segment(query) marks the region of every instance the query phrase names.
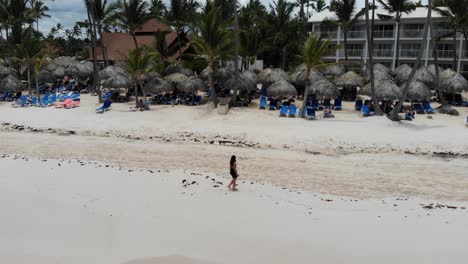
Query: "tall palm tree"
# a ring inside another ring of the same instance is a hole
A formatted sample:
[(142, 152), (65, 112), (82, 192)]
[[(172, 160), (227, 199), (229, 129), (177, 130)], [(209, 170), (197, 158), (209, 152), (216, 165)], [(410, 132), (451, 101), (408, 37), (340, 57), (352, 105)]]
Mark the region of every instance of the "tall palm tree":
[(136, 103), (138, 106), (138, 89), (141, 89), (145, 101), (147, 100), (146, 93), (144, 86), (144, 77), (146, 74), (155, 70), (157, 66), (157, 59), (159, 58), (159, 54), (155, 51), (147, 48), (136, 48), (130, 52), (125, 58), (123, 66), (129, 75), (132, 81), (135, 88), (136, 94)]
[(237, 105), (238, 86), (239, 78), (239, 63), (238, 59), (239, 55), (239, 32), (238, 13), (237, 0), (233, 0), (234, 28), (234, 60), (235, 74), (234, 76), (235, 80), (234, 85), (234, 89), (231, 100), (233, 106)]
[(304, 8), (308, 1), (309, 0), (296, 0), (296, 5), (299, 6), (299, 19), (303, 20), (304, 18), (305, 20), (305, 13)]
[(50, 17), (50, 15), (46, 13), (49, 11), (48, 5), (47, 7), (43, 1), (35, 0), (30, 0), (31, 9), (32, 15), (35, 20), (37, 31), (39, 31), (39, 19), (43, 17)]
[(325, 10), (329, 8), (326, 4), (325, 0), (316, 0), (314, 1), (316, 2), (311, 4), (312, 9), (318, 13), (320, 13)]
[(148, 11), (148, 3), (144, 0), (119, 0), (117, 3), (117, 12), (115, 18), (116, 21), (119, 26), (127, 30), (132, 37), (134, 41), (135, 47), (138, 48), (138, 43), (136, 38), (135, 31), (148, 21), (151, 17)]
[(151, 0), (151, 4), (150, 11), (152, 16), (159, 18), (163, 17), (167, 13), (167, 9), (165, 4), (163, 0)]
[(87, 22), (88, 32), (91, 37), (91, 47), (93, 62), (93, 90), (97, 92), (98, 96), (98, 101), (102, 103), (102, 95), (100, 87), (99, 74), (99, 68), (96, 51), (97, 47), (97, 29), (96, 22), (93, 15), (94, 10), (92, 0), (85, 0), (85, 5), (87, 13), (88, 23)]
[(292, 28), (292, 22), (291, 24), (292, 15), (295, 5), (284, 0), (277, 0), (275, 3), (274, 1), (272, 6), (270, 3), (271, 12), (270, 12), (272, 27), (274, 32), (273, 37), (273, 43), (280, 46), (282, 51), (282, 61), (281, 68), (283, 69), (285, 68), (286, 60), (287, 46), (289, 42), (288, 36)]
[(423, 54), (426, 48), (426, 45), (428, 37), (429, 27), (431, 23), (432, 19), (432, 0), (428, 0), (427, 15), (426, 22), (424, 28), (423, 38), (421, 41), (421, 47), (422, 47), (419, 51), (416, 62), (413, 66), (412, 70), (401, 96), (398, 103), (392, 111), (388, 117), (393, 121), (399, 121), (398, 113), (399, 113), (404, 101), (406, 100), (409, 89), (412, 82), (414, 78), (416, 72), (421, 62)]
[[(306, 83), (309, 83), (313, 80), (310, 80), (310, 74), (311, 70), (326, 66), (331, 64), (323, 61), (323, 59), (329, 52), (334, 51), (339, 47), (332, 43), (330, 38), (324, 40), (323, 35), (319, 36), (315, 33), (312, 34), (307, 40), (304, 45), (303, 52), (303, 61), (306, 66)], [(310, 93), (309, 88), (311, 86), (306, 84), (306, 88), (304, 94), (304, 99), (301, 113), (304, 113), (305, 105), (307, 98)]]
[(43, 46), (40, 40), (34, 33), (32, 29), (29, 29), (24, 32), (23, 37), (20, 43), (16, 45), (16, 58), (22, 65), (22, 66), (26, 68), (27, 74), (27, 78), (29, 94), (32, 94), (31, 79), (31, 71), (34, 66), (36, 59), (42, 55)]
[(40, 97), (39, 84), (38, 75), (41, 70), (45, 67), (48, 61), (47, 60), (47, 56), (43, 55), (39, 55), (35, 57), (33, 61), (33, 65), (35, 80), (36, 89), (37, 93), (38, 100), (40, 101)]
[(245, 53), (249, 56), (256, 57), (258, 53), (261, 31), (261, 27), (264, 22), (266, 14), (267, 14), (266, 9), (259, 0), (249, 0), (245, 6), (241, 7), (239, 15), (239, 24), (241, 36), (241, 40), (244, 40), (241, 46)]
[(96, 25), (98, 34), (101, 42), (102, 48), (102, 54), (104, 62), (104, 66), (107, 67), (108, 63), (107, 52), (103, 42), (102, 35), (103, 30), (105, 26), (110, 24), (112, 20), (114, 13), (118, 6), (114, 3), (110, 4), (109, 5), (107, 0), (85, 0), (91, 10), (92, 10), (91, 15)]
[(217, 95), (215, 89), (214, 89), (213, 74), (215, 70), (215, 66), (220, 58), (226, 58), (232, 51), (232, 31), (229, 30), (230, 22), (224, 20), (218, 7), (207, 9), (205, 7), (205, 12), (200, 15), (198, 22), (192, 29), (195, 32), (192, 36), (191, 44), (196, 50), (198, 55), (205, 59), (208, 63), (209, 72), (208, 76), (211, 92), (212, 99), (215, 105), (217, 105)]
[(452, 32), (445, 34), (441, 36), (435, 36), (439, 38), (451, 36), (453, 37), (453, 69), (458, 72), (457, 53), (457, 33), (462, 33), (462, 34), (466, 31), (466, 27), (468, 19), (468, 1), (464, 0), (446, 0), (445, 3), (445, 8), (436, 7), (435, 10), (441, 15), (447, 19), (449, 27), (452, 29)]
[(344, 38), (344, 52), (346, 64), (345, 66), (347, 71), (348, 55), (347, 45), (348, 41), (348, 32), (350, 28), (358, 22), (359, 17), (363, 14), (364, 10), (356, 12), (356, 0), (332, 0), (330, 4), (330, 10), (334, 12), (337, 18), (336, 20), (327, 20), (326, 23), (329, 23), (335, 26), (340, 27)]
[(169, 12), (169, 15), (170, 19), (174, 22), (175, 30), (176, 28), (178, 46), (179, 54), (179, 61), (181, 58), (182, 54), (181, 47), (182, 49), (180, 36), (181, 26), (182, 28), (181, 23), (183, 20), (185, 16), (184, 12), (185, 6), (184, 7), (185, 1), (183, 0), (170, 0), (171, 8)]
[(392, 68), (396, 68), (399, 63), (400, 38), (401, 26), (401, 16), (404, 14), (408, 14), (416, 9), (416, 4), (409, 0), (377, 0), (382, 5), (383, 9), (387, 11), (391, 15), (381, 14), (377, 15), (382, 19), (389, 19), (393, 18), (395, 21), (397, 26), (396, 45), (396, 54), (395, 63)]

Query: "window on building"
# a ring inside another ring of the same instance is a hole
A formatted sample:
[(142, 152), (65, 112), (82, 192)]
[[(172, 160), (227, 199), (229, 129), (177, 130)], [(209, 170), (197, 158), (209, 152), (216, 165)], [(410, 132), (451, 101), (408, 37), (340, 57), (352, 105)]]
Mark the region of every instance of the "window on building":
[(437, 46), (437, 54), (439, 58), (451, 58), (454, 56), (453, 49), (453, 44), (445, 43), (439, 43)]
[(322, 24), (319, 26), (319, 30), (320, 34), (326, 38), (330, 38), (335, 39), (337, 38), (337, 27), (334, 27), (327, 24)]
[(401, 43), (400, 46), (400, 57), (417, 57), (419, 53), (421, 47), (420, 43)]
[[(351, 57), (362, 57), (363, 55), (364, 44), (354, 43), (350, 43), (352, 44), (347, 44), (347, 48), (348, 56)], [(340, 53), (340, 57), (344, 57), (344, 50), (341, 50)]]
[(438, 23), (434, 24), (434, 36), (439, 37), (454, 37), (449, 35), (453, 31), (450, 26), (446, 23)]
[(348, 35), (347, 33), (348, 38), (352, 39), (355, 38), (365, 38), (365, 29), (363, 25), (355, 25), (351, 27), (350, 28), (348, 31)]
[(374, 25), (374, 38), (393, 38), (394, 34), (394, 25), (392, 24), (384, 24), (382, 25)]
[(374, 48), (373, 55), (377, 57), (393, 57), (393, 44), (391, 43), (376, 43), (375, 45), (374, 43)]
[(401, 37), (404, 38), (421, 38), (423, 35), (424, 28), (424, 24), (403, 24), (402, 26), (401, 33)]

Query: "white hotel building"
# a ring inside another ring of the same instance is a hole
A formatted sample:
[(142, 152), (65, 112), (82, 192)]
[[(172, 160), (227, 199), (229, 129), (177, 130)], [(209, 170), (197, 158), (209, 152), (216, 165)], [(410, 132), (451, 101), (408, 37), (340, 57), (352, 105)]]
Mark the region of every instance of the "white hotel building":
[[(416, 60), (417, 54), (422, 47), (421, 42), (423, 37), (425, 21), (427, 14), (427, 8), (421, 7), (411, 13), (402, 15), (400, 27), (400, 48), (399, 65), (406, 63), (412, 65)], [(389, 67), (393, 67), (395, 63), (396, 53), (396, 35), (397, 25), (393, 19), (387, 20), (380, 20), (376, 14), (389, 14), (385, 11), (380, 9), (375, 11), (374, 42), (374, 48), (373, 55), (375, 63), (381, 63)], [(334, 28), (325, 25), (321, 22), (326, 19), (335, 19), (336, 17), (333, 12), (326, 10), (322, 12), (314, 14), (309, 20), (312, 25), (312, 31), (330, 37), (334, 43), (339, 43), (342, 47), (338, 50), (325, 58), (328, 61), (337, 61), (344, 60), (344, 41), (343, 34), (339, 28)], [(348, 56), (350, 61), (366, 62), (368, 58), (366, 31), (365, 28), (365, 18), (363, 15), (359, 22), (348, 31)], [(439, 65), (443, 68), (453, 68), (453, 36), (440, 39), (437, 43), (437, 50)], [(457, 34), (457, 39), (456, 52), (458, 68), (460, 72), (468, 73), (468, 53), (465, 47), (466, 44), (461, 34)], [(432, 14), (434, 29), (434, 34), (437, 38), (451, 31), (438, 12), (433, 11)], [(428, 65), (433, 63), (432, 45), (430, 41), (431, 35), (426, 44), (430, 50), (424, 50), (422, 64)]]

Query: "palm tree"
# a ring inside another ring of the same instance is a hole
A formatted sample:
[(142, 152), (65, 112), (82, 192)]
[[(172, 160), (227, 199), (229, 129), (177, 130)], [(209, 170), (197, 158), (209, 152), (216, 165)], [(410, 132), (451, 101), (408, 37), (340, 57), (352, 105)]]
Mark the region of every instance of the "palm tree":
[(401, 26), (401, 16), (404, 14), (408, 14), (416, 9), (416, 5), (412, 1), (406, 0), (377, 0), (382, 5), (383, 9), (387, 11), (391, 16), (383, 14), (377, 15), (382, 19), (387, 19), (394, 18), (396, 23), (397, 28), (396, 43), (396, 54), (395, 63), (392, 68), (396, 68), (399, 63), (400, 38)]
[(34, 64), (33, 64), (35, 80), (36, 88), (38, 99), (40, 102), (40, 95), (39, 86), (38, 75), (40, 71), (44, 68), (47, 63), (47, 56), (36, 56), (34, 59)]
[(39, 30), (39, 19), (43, 17), (49, 17), (51, 16), (46, 13), (49, 11), (48, 5), (47, 7), (43, 1), (34, 0), (30, 0), (31, 10), (33, 18), (35, 18), (36, 25), (37, 29), (38, 32)]
[(414, 78), (416, 72), (421, 62), (422, 57), (424, 52), (427, 47), (426, 46), (428, 35), (429, 29), (432, 19), (432, 0), (428, 0), (428, 8), (427, 6), (428, 11), (426, 21), (424, 28), (424, 33), (423, 38), (421, 41), (421, 47), (422, 47), (419, 51), (416, 62), (413, 66), (412, 70), (405, 87), (400, 98), (398, 103), (389, 115), (389, 118), (393, 121), (399, 121), (398, 113), (399, 113), (404, 101), (405, 101), (411, 84)]
[(303, 61), (306, 67), (306, 84), (306, 88), (304, 92), (304, 98), (301, 112), (304, 114), (305, 104), (310, 93), (309, 89), (310, 85), (307, 85), (307, 82), (311, 82), (310, 78), (310, 74), (311, 70), (323, 67), (329, 65), (336, 64), (334, 63), (325, 63), (323, 60), (324, 56), (325, 58), (329, 52), (335, 51), (338, 47), (338, 46), (332, 43), (330, 38), (324, 40), (323, 35), (318, 36), (316, 33), (312, 33), (312, 34), (306, 41), (304, 45), (303, 52)]
[(172, 0), (170, 1), (171, 5), (171, 8), (169, 14), (170, 19), (175, 23), (174, 25), (176, 30), (179, 54), (179, 59), (180, 61), (182, 55), (181, 52), (181, 47), (182, 49), (180, 36), (181, 26), (181, 22), (184, 18), (185, 17), (184, 12), (184, 0)]
[(109, 5), (107, 0), (85, 0), (89, 7), (92, 11), (91, 16), (96, 25), (98, 34), (101, 41), (102, 47), (102, 54), (104, 62), (104, 66), (107, 67), (108, 63), (106, 49), (103, 42), (102, 37), (103, 28), (107, 25), (111, 23), (112, 18), (117, 7), (115, 3)]
[(98, 101), (102, 103), (102, 95), (99, 82), (99, 66), (98, 64), (96, 51), (97, 47), (97, 30), (96, 21), (94, 20), (94, 16), (92, 15), (94, 11), (92, 0), (85, 0), (85, 5), (87, 12), (88, 22), (87, 24), (88, 28), (88, 32), (91, 36), (91, 46), (93, 62), (93, 90), (97, 92), (98, 96)]
[(237, 0), (233, 0), (234, 11), (233, 9), (234, 17), (234, 58), (235, 76), (234, 89), (231, 100), (232, 104), (232, 105), (236, 105), (237, 101), (238, 92), (239, 72), (239, 64), (238, 60), (239, 54), (239, 32), (238, 15)]
[(304, 18), (305, 20), (305, 13), (304, 8), (308, 1), (309, 0), (296, 0), (296, 5), (299, 6), (299, 19), (303, 20)]
[(31, 81), (31, 71), (34, 66), (36, 59), (41, 56), (43, 47), (42, 42), (35, 35), (32, 29), (29, 29), (24, 32), (23, 37), (19, 44), (16, 44), (16, 59), (26, 68), (27, 72), (27, 78), (29, 94), (32, 94)]
[(212, 99), (215, 105), (217, 105), (217, 95), (214, 88), (213, 73), (216, 70), (215, 67), (216, 62), (221, 58), (227, 57), (232, 51), (232, 31), (228, 29), (230, 25), (229, 21), (225, 21), (221, 15), (221, 10), (217, 7), (207, 9), (205, 7), (205, 12), (200, 15), (197, 25), (191, 29), (195, 32), (192, 36), (191, 44), (196, 50), (198, 55), (205, 59), (208, 63), (209, 72), (208, 76), (211, 92)]
[(151, 0), (151, 5), (150, 9), (151, 15), (157, 18), (160, 18), (166, 15), (167, 11), (166, 4), (165, 6), (164, 1), (160, 0)]
[(464, 0), (446, 0), (445, 3), (446, 10), (438, 7), (434, 8), (439, 14), (446, 18), (449, 26), (453, 32), (436, 37), (441, 38), (451, 36), (453, 37), (453, 69), (458, 72), (457, 55), (457, 48), (456, 50), (457, 42), (457, 33), (462, 33), (462, 34), (466, 31), (466, 27), (468, 19), (468, 10), (467, 12), (468, 1)]
[(360, 16), (363, 14), (364, 10), (356, 12), (356, 0), (332, 0), (330, 4), (330, 10), (336, 14), (337, 20), (327, 20), (326, 22), (336, 26), (340, 27), (344, 38), (344, 52), (346, 64), (345, 66), (347, 72), (348, 54), (347, 45), (348, 41), (347, 37), (349, 29), (356, 24)]
[(325, 10), (329, 8), (326, 4), (325, 0), (316, 0), (314, 1), (316, 2), (311, 4), (312, 9), (318, 13), (320, 13)]
[(282, 51), (282, 64), (281, 68), (283, 69), (285, 68), (286, 60), (287, 45), (289, 41), (288, 35), (292, 29), (292, 25), (291, 21), (292, 13), (294, 9), (295, 5), (284, 0), (278, 0), (272, 4), (274, 5), (270, 5), (271, 11), (270, 15), (272, 20), (271, 25), (274, 31), (273, 38), (273, 43), (279, 45)]
[(147, 100), (146, 93), (144, 86), (144, 77), (146, 74), (155, 70), (157, 66), (156, 62), (159, 57), (159, 53), (153, 50), (146, 48), (136, 48), (128, 53), (124, 61), (124, 68), (129, 75), (132, 81), (135, 88), (136, 94), (136, 103), (138, 106), (138, 89), (141, 89), (145, 101)]
[(264, 22), (266, 14), (267, 14), (265, 6), (263, 6), (259, 0), (250, 0), (247, 4), (240, 9), (239, 20), (240, 33), (241, 41), (241, 48), (247, 56), (257, 57), (259, 46), (259, 41), (261, 33), (261, 27)]
[[(365, 7), (364, 11), (365, 13), (366, 29), (366, 33), (368, 49), (368, 64), (370, 80), (371, 95), (372, 99), (374, 105), (379, 105), (378, 99), (377, 99), (375, 91), (374, 65), (373, 60), (373, 39), (374, 17), (374, 10), (375, 6), (373, 1), (372, 6), (372, 10), (373, 8), (372, 17), (372, 21), (373, 22), (369, 23), (369, 1), (365, 0)], [(375, 111), (377, 115), (383, 115), (383, 113), (380, 108), (381, 107), (375, 107)]]
[(148, 11), (148, 3), (144, 0), (119, 0), (117, 3), (117, 12), (115, 18), (116, 21), (119, 26), (127, 30), (131, 35), (134, 41), (135, 47), (138, 48), (137, 40), (135, 35), (135, 31), (148, 21), (151, 17)]

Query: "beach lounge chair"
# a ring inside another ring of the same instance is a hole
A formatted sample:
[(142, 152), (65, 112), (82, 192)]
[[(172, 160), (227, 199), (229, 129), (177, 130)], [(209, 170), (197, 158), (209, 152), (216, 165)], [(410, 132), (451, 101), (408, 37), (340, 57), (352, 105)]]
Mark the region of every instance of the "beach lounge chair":
[(339, 97), (338, 99), (335, 99), (334, 102), (334, 109), (337, 110), (342, 110), (342, 101)]
[(41, 107), (45, 107), (44, 106), (45, 103), (46, 105), (49, 100), (49, 95), (45, 95), (45, 96), (41, 98), (40, 102), (38, 102), (37, 106)]
[(276, 101), (270, 101), (270, 103), (268, 107), (269, 110), (277, 110), (278, 104), (278, 102)]
[(413, 114), (409, 113), (406, 113), (404, 119), (408, 121), (411, 121), (415, 118)]
[(194, 98), (194, 100), (192, 104), (193, 105), (200, 105), (202, 97), (198, 95), (197, 94)]
[(357, 111), (361, 111), (361, 110), (363, 106), (363, 101), (359, 99), (357, 101), (356, 99), (355, 106), (355, 110)]
[(105, 100), (110, 99), (112, 95), (112, 92), (109, 92), (105, 93), (103, 96), (102, 94), (102, 99)]
[(287, 105), (283, 105), (280, 110), (280, 117), (285, 117), (287, 115), (289, 108)]
[(73, 100), (72, 98), (68, 98), (66, 99), (62, 102), (57, 102), (54, 104), (56, 108), (62, 108), (71, 103)]
[(16, 108), (21, 107), (27, 107), (28, 105), (28, 96), (24, 96), (20, 98), (21, 99), (17, 101), (12, 104), (12, 107)]
[[(311, 108), (313, 108), (315, 110), (320, 109), (319, 104), (317, 99), (313, 99), (312, 102), (312, 104)], [(323, 107), (322, 108), (323, 110)]]
[(7, 101), (9, 97), (9, 93), (10, 92), (6, 91), (0, 96), (0, 100), (3, 101)]
[(96, 113), (103, 113), (109, 110), (110, 110), (110, 105), (111, 107), (112, 101), (110, 100), (106, 100), (103, 105), (102, 107), (96, 109)]
[(296, 105), (295, 106), (294, 104), (289, 107), (289, 112), (288, 116), (291, 117), (296, 117), (297, 108)]
[(305, 118), (309, 120), (317, 119), (316, 118), (316, 109), (313, 108), (313, 107), (309, 107), (305, 109)]
[(53, 94), (49, 99), (47, 103), (46, 101), (44, 105), (42, 105), (40, 106), (46, 107), (50, 106), (56, 103), (57, 99), (57, 95), (55, 94)]
[(329, 99), (325, 99), (323, 102), (323, 108), (331, 108), (331, 100)]
[(267, 99), (265, 96), (262, 96), (260, 99), (260, 109), (266, 109)]
[(71, 102), (65, 105), (64, 106), (65, 109), (69, 109), (77, 107), (81, 106), (80, 105), (80, 99), (76, 99)]
[(433, 108), (428, 100), (425, 100), (423, 103), (423, 107), (426, 112), (426, 113), (431, 114), (432, 114), (436, 112), (434, 108)]
[(417, 103), (413, 105), (414, 108), (418, 114), (425, 114), (425, 110), (421, 104)]
[(361, 109), (362, 114), (364, 117), (368, 117), (373, 115), (373, 113), (371, 111), (369, 106), (367, 105), (363, 105)]

